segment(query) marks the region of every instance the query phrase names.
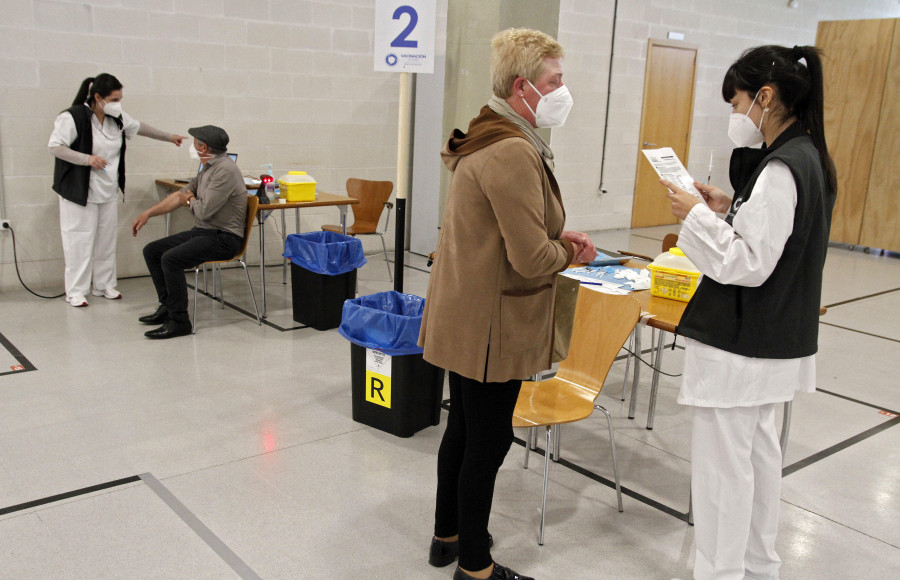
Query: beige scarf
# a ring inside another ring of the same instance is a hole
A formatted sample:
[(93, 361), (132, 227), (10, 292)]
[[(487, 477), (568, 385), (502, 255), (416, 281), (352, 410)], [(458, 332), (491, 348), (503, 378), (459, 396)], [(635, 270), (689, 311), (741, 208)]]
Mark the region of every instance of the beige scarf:
[(540, 154), (551, 171), (554, 171), (554, 155), (548, 144), (543, 140), (532, 125), (512, 109), (508, 102), (494, 95), (489, 101), (488, 105), (492, 111), (505, 118), (522, 130), (526, 137)]

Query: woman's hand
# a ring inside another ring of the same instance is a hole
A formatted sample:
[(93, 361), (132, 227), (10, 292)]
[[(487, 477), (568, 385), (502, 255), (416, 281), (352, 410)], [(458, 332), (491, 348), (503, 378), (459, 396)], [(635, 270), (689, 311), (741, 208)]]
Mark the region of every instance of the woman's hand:
[(672, 213), (679, 219), (684, 220), (693, 207), (702, 202), (699, 198), (679, 188), (671, 182), (661, 179), (660, 183), (668, 189), (667, 196), (671, 202)]
[(189, 137), (181, 136), (176, 134), (172, 136), (171, 142), (177, 146), (181, 146), (183, 141)]
[(571, 242), (575, 248), (575, 253), (572, 263), (585, 263), (594, 260), (596, 256), (596, 250), (594, 245), (589, 236), (581, 232), (569, 231), (563, 231), (560, 235), (560, 240), (567, 240)]
[(102, 170), (106, 168), (107, 162), (104, 158), (93, 155), (89, 155), (88, 165), (95, 169)]
[(698, 182), (694, 182), (695, 186), (702, 195), (710, 209), (717, 213), (726, 213), (730, 208), (732, 202), (732, 198), (728, 196), (725, 192), (718, 188)]

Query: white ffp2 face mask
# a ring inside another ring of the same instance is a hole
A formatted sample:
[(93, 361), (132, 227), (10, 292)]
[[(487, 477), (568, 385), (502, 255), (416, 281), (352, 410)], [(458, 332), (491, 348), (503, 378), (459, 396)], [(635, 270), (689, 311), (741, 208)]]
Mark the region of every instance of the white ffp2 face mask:
[(197, 161), (202, 161), (201, 156), (199, 152), (196, 148), (192, 142), (188, 150), (191, 159)]
[(122, 115), (122, 107), (121, 102), (105, 102), (103, 106), (103, 110), (106, 115), (113, 117), (118, 117)]
[[(574, 103), (574, 101), (565, 84), (555, 90), (542, 96), (537, 105), (535, 110), (531, 109), (524, 97), (522, 99), (529, 111), (534, 115), (536, 128), (553, 128), (563, 126)], [(526, 82), (539, 94), (541, 94), (531, 82), (526, 79)]]
[(764, 142), (764, 137), (761, 131), (761, 127), (765, 113), (765, 109), (762, 116), (758, 127), (749, 117), (749, 113), (758, 98), (759, 92), (754, 98), (746, 114), (734, 113), (731, 114), (729, 120), (728, 136), (737, 147), (757, 147)]

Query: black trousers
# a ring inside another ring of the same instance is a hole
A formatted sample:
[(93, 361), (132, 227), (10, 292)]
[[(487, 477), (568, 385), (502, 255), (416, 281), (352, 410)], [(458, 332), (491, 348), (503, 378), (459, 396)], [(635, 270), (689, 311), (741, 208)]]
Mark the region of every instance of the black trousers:
[(438, 454), (438, 479), (435, 516), (435, 537), (447, 537), (459, 534), (459, 566), (465, 570), (476, 571), (489, 567), (492, 563), (489, 545), (488, 526), (496, 477), (513, 440), (512, 417), (522, 380), (514, 380), (502, 383), (491, 383), (475, 381), (450, 372), (450, 413)]
[(240, 249), (243, 241), (241, 237), (229, 232), (195, 227), (190, 230), (159, 239), (146, 245), (142, 251), (157, 293), (159, 302), (167, 307), (170, 319), (180, 322), (189, 322), (187, 285), (184, 270), (193, 268), (206, 261), (232, 259)]

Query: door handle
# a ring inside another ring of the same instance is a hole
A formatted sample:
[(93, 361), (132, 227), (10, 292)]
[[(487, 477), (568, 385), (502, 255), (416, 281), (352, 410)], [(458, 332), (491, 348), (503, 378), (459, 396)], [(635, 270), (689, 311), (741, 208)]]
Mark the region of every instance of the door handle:
[(645, 141), (643, 144), (644, 147), (657, 147), (657, 144), (653, 143), (650, 143)]

